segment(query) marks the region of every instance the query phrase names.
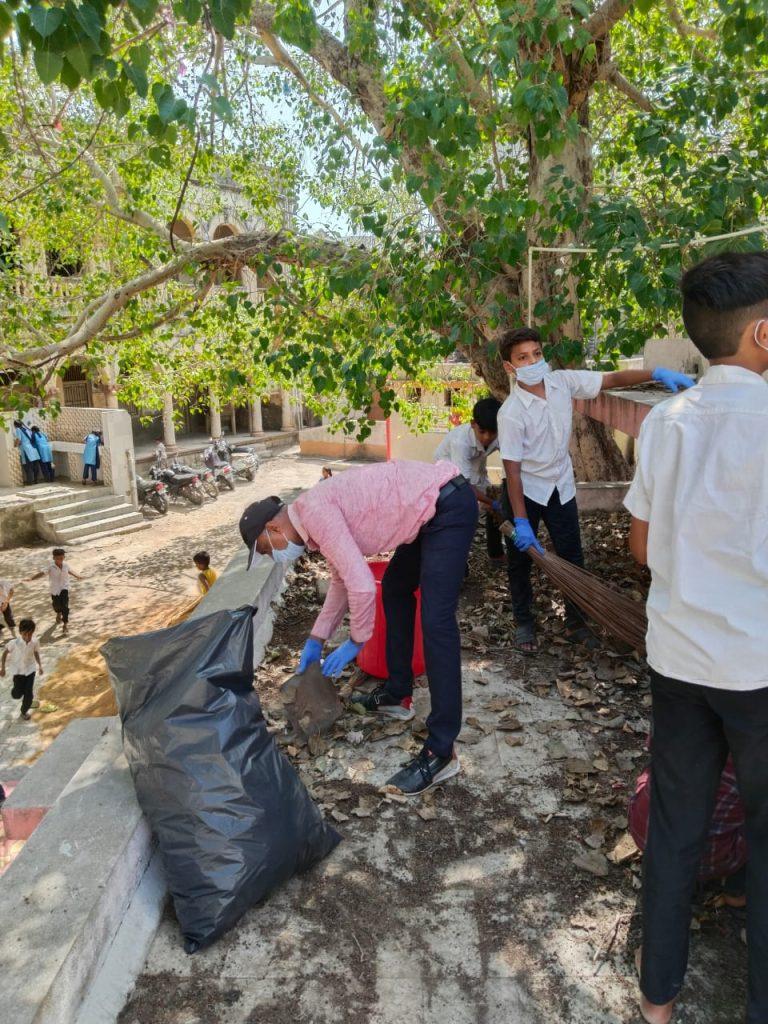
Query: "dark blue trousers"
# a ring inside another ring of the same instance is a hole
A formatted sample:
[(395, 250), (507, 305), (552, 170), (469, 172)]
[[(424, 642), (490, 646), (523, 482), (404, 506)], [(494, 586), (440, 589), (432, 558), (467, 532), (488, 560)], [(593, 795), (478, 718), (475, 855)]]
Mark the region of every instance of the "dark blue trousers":
[(749, 691), (729, 691), (671, 679), (650, 670), (653, 705), (652, 780), (648, 838), (643, 864), (643, 946), (641, 988), (651, 1002), (662, 1004), (674, 998), (681, 988), (687, 965), (692, 901), (698, 870), (716, 800), (722, 770), (730, 750), (733, 757), (739, 792), (746, 811), (746, 833), (749, 855), (746, 877), (749, 984), (746, 1024), (768, 1024), (768, 688)]
[(435, 516), (423, 526), (414, 541), (397, 547), (382, 581), (382, 595), (387, 627), (386, 650), (389, 678), (387, 688), (396, 698), (411, 696), (413, 689), (412, 661), (414, 646), (416, 605), (415, 590), (421, 588), (421, 619), (426, 667), (431, 699), (431, 712), (427, 721), (428, 735), (427, 746), (435, 755), (451, 757), (454, 742), (461, 729), (462, 703), (460, 636), (456, 613), (468, 555), (478, 520), (478, 503), (470, 486), (465, 484), (438, 499)]

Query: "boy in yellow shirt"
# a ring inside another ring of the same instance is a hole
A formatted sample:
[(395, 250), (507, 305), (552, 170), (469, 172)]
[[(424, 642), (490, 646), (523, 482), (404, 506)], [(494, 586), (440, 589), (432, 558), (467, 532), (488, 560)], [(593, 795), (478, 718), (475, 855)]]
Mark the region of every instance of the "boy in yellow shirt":
[(200, 551), (193, 556), (193, 562), (198, 572), (198, 582), (203, 596), (207, 594), (211, 587), (218, 577), (217, 572), (210, 567), (210, 555), (205, 551)]

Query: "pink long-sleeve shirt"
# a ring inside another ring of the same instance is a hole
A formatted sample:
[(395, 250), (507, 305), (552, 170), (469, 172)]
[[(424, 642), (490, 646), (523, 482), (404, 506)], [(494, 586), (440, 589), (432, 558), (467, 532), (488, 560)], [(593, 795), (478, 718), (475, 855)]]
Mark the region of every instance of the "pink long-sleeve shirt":
[(391, 461), (344, 472), (321, 482), (302, 494), (287, 508), (290, 520), (310, 550), (319, 550), (328, 561), (331, 572), (331, 584), (321, 612), (312, 629), (312, 635), (325, 639), (333, 635), (348, 609), (350, 613), (351, 638), (358, 643), (365, 643), (374, 632), (376, 584), (365, 557), (393, 550), (400, 544), (413, 542), (422, 526), (434, 516), (439, 492), (444, 484), (458, 474), (456, 467), (445, 461), (430, 464), (408, 461)]

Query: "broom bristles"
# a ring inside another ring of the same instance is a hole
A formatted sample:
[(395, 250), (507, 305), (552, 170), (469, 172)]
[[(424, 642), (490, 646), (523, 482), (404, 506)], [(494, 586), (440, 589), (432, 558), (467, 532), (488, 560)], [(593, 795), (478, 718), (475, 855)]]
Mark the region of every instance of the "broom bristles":
[(644, 605), (620, 592), (591, 572), (569, 562), (550, 552), (542, 555), (532, 547), (527, 552), (535, 563), (563, 593), (582, 609), (589, 617), (602, 626), (616, 638), (624, 642), (641, 655), (645, 656), (645, 639), (647, 628), (647, 618)]

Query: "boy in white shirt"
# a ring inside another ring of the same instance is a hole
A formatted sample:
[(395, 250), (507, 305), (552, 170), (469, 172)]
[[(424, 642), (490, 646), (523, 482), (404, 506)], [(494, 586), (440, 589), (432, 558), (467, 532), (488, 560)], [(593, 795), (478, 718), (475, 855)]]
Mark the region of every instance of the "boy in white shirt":
[(67, 636), (69, 617), (69, 594), (70, 576), (82, 581), (82, 576), (78, 575), (65, 561), (65, 549), (56, 547), (52, 552), (52, 562), (48, 564), (46, 568), (27, 578), (27, 583), (40, 578), (44, 575), (48, 575), (52, 606), (56, 616), (56, 623), (63, 623), (62, 633)]
[[(606, 373), (574, 370), (552, 370), (544, 358), (540, 334), (536, 329), (527, 327), (504, 332), (498, 346), (505, 370), (516, 380), (498, 415), (499, 443), (507, 484), (502, 496), (503, 514), (515, 522), (515, 542), (507, 541), (509, 583), (516, 626), (515, 641), (520, 652), (533, 655), (537, 650), (531, 581), (532, 560), (526, 553), (530, 546), (543, 551), (537, 539), (538, 526), (543, 519), (557, 555), (574, 564), (584, 566), (573, 469), (569, 452), (574, 398), (594, 399), (601, 391), (656, 380), (673, 392), (693, 385), (691, 377), (658, 366), (654, 371), (632, 370)], [(566, 626), (568, 638), (574, 642), (594, 642), (577, 606), (566, 601)]]
[(39, 650), (39, 641), (34, 639), (35, 623), (30, 619), (22, 619), (19, 623), (20, 636), (9, 642), (4, 651), (0, 663), (0, 677), (6, 677), (6, 662), (10, 659), (11, 674), (13, 682), (12, 697), (21, 700), (20, 716), (24, 721), (31, 718), (29, 711), (33, 704), (33, 690), (37, 668), (41, 676), (43, 671)]
[(433, 461), (445, 460), (455, 465), (471, 486), (477, 498), (481, 510), (485, 510), (486, 538), (486, 547), (491, 564), (497, 566), (505, 563), (501, 534), (493, 514), (501, 511), (500, 503), (488, 496), (490, 481), (487, 472), (487, 456), (498, 450), (498, 434), (497, 415), (502, 403), (492, 397), (487, 397), (476, 402), (473, 408), (471, 421), (457, 426), (449, 431), (436, 450)]
[(768, 1022), (768, 384), (762, 375), (768, 370), (768, 252), (717, 255), (690, 269), (682, 279), (683, 317), (690, 338), (712, 365), (697, 387), (652, 409), (640, 431), (636, 474), (625, 503), (631, 514), (630, 549), (637, 560), (651, 569), (647, 646), (653, 704), (652, 781), (648, 841), (644, 861), (641, 1013), (650, 1024), (668, 1024), (686, 972), (692, 895), (722, 770), (730, 750), (746, 815), (747, 865), (748, 1024)]

